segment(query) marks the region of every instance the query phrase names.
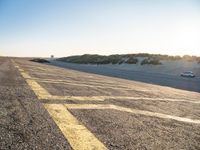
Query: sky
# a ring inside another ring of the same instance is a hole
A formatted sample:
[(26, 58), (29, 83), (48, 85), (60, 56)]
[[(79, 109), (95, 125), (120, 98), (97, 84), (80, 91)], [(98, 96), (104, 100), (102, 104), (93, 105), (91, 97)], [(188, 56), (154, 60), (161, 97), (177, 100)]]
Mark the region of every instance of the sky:
[(86, 54), (100, 54), (104, 55), (115, 54), (140, 53), (150, 53), (174, 55), (195, 55), (200, 56), (200, 0), (0, 0), (0, 55), (6, 56), (49, 57), (51, 54), (57, 57)]

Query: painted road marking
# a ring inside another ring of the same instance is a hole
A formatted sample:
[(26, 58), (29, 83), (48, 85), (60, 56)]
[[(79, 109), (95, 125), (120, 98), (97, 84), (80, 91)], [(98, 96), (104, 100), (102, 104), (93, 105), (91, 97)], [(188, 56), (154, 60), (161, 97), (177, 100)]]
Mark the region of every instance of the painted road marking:
[(64, 105), (58, 104), (44, 104), (45, 107), (53, 119), (59, 127), (64, 135), (68, 140), (70, 144), (74, 150), (107, 150), (107, 149), (91, 132), (83, 125), (68, 111)]
[[(32, 69), (28, 69), (29, 71), (33, 71), (33, 74), (37, 74), (40, 75), (41, 74), (53, 76), (59, 75), (62, 76), (66, 76), (67, 75), (69, 77), (73, 77), (74, 79), (75, 76), (80, 77), (82, 76), (77, 76), (77, 73), (73, 73), (69, 72), (66, 73), (66, 72), (62, 74), (55, 74), (56, 71), (59, 71), (57, 70), (53, 71), (55, 72), (39, 72), (36, 70)], [(91, 77), (87, 76), (87, 78), (89, 81), (90, 82), (97, 82), (100, 80), (93, 80)], [(106, 83), (111, 84), (113, 84), (113, 82), (111, 82), (108, 80), (107, 79)], [(61, 81), (62, 82), (67, 80), (58, 80), (56, 81)], [(101, 83), (103, 82), (98, 82)], [(49, 80), (51, 80), (50, 78)], [(51, 74), (52, 73), (54, 74)]]
[[(34, 80), (31, 77), (31, 76), (18, 66), (17, 67), (21, 74), (25, 79), (28, 84), (34, 92), (38, 98), (39, 99), (49, 99), (47, 100), (51, 99), (66, 100), (79, 100), (83, 101), (88, 100), (88, 98), (89, 97), (75, 96), (57, 96), (52, 95), (45, 89), (41, 86)], [(96, 100), (101, 101), (102, 99), (97, 96), (92, 97), (94, 98), (89, 99), (90, 100)]]
[[(114, 100), (146, 100), (159, 101), (163, 101), (180, 102), (185, 102), (197, 104), (200, 104), (200, 101), (194, 101), (181, 99), (177, 99), (161, 98), (154, 98), (140, 97), (136, 97), (120, 96), (57, 96), (51, 95), (50, 99), (59, 100), (72, 100), (89, 101), (97, 101)], [(43, 97), (43, 99), (48, 99), (44, 97)]]
[(48, 99), (52, 97), (50, 93), (42, 87), (36, 82), (35, 81), (30, 79), (26, 79), (26, 81), (28, 84), (32, 89), (36, 95), (37, 95), (38, 99)]
[(147, 111), (134, 109), (132, 108), (128, 108), (120, 106), (107, 104), (63, 104), (69, 109), (112, 109), (120, 111), (125, 112), (136, 114), (147, 116), (160, 118), (165, 119), (170, 119), (183, 122), (189, 123), (200, 124), (200, 120), (192, 119), (181, 117), (175, 116), (159, 113)]
[(32, 66), (25, 66), (25, 68), (29, 70), (33, 70), (33, 71), (37, 69), (38, 70), (44, 71), (48, 71), (48, 69), (42, 67)]
[(37, 95), (38, 99), (44, 99), (50, 100), (48, 99), (61, 100), (71, 100), (88, 101), (103, 101), (112, 99), (113, 100), (117, 99), (132, 100), (147, 100), (160, 101), (164, 101), (181, 102), (186, 102), (198, 104), (200, 103), (200, 101), (191, 100), (183, 99), (179, 99), (161, 98), (156, 98), (140, 97), (122, 96), (62, 96), (52, 95), (45, 89), (41, 86), (27, 73), (15, 63), (15, 67), (19, 70), (21, 74), (26, 80), (26, 81), (28, 84), (32, 89), (36, 95)]
[(51, 94), (42, 87), (34, 80), (31, 79), (31, 76), (22, 69), (19, 67), (17, 67), (21, 74), (25, 79), (27, 83), (31, 88), (34, 92), (38, 98), (39, 99), (44, 99), (42, 98), (46, 99), (51, 97)]
[[(55, 74), (56, 73), (38, 72), (36, 70), (30, 70), (33, 71), (32, 74), (34, 74), (34, 75), (46, 75), (46, 76), (63, 76), (64, 77), (65, 75), (59, 74), (57, 73)], [(34, 71), (36, 71), (35, 73)]]
[(121, 88), (123, 87), (117, 87), (109, 86), (105, 86), (101, 85), (103, 86), (99, 85), (90, 85), (78, 83), (71, 83), (67, 82), (69, 83), (65, 82), (51, 81), (46, 81), (42, 80), (38, 82), (49, 83), (56, 84), (60, 84), (60, 83), (68, 85), (81, 86), (85, 87), (98, 88), (104, 88), (104, 89), (108, 88), (112, 89), (127, 90), (131, 90), (131, 89), (127, 87)]
[[(51, 116), (64, 135), (67, 139), (69, 143), (74, 150), (107, 150), (107, 148), (83, 125), (68, 111), (64, 105), (54, 104), (44, 104), (44, 106)], [(15, 68), (18, 68), (21, 74), (25, 79), (28, 84), (32, 89), (36, 95), (37, 95), (38, 99), (47, 98), (51, 96), (46, 90), (39, 85), (36, 81), (32, 80), (30, 76), (22, 69), (18, 66)]]
[(200, 102), (200, 101), (194, 101), (181, 99), (177, 99), (161, 98), (154, 98), (140, 97), (136, 97), (120, 96), (52, 96), (53, 99), (53, 97), (57, 100), (77, 100), (75, 99), (80, 100), (97, 101), (114, 100), (146, 100), (159, 101), (163, 101), (180, 102), (186, 102), (190, 103), (199, 104)]
[(38, 69), (44, 71), (48, 71), (48, 69), (41, 67), (35, 67)]
[[(110, 87), (114, 87), (118, 86), (117, 88), (125, 89), (123, 88), (130, 89), (135, 89), (135, 88), (128, 86), (129, 87), (125, 86), (123, 86), (119, 85), (121, 86), (111, 83), (113, 84), (106, 82), (108, 81), (102, 82), (94, 81), (90, 81), (86, 82), (81, 80), (77, 81), (79, 80), (73, 80), (73, 78), (70, 78), (69, 74), (66, 78), (68, 78), (67, 80), (65, 79), (66, 80), (55, 79), (57, 80), (53, 79), (45, 79), (47, 78), (43, 79), (34, 77), (35, 80), (39, 80), (40, 82), (55, 83), (67, 83), (80, 84), (80, 83), (84, 85), (87, 84), (89, 86), (97, 86), (95, 85), (100, 86), (105, 86), (105, 85)], [(111, 85), (113, 86), (110, 86)]]
[[(160, 113), (146, 111), (128, 108), (114, 105), (82, 104), (44, 104), (45, 107), (53, 119), (69, 142), (71, 146), (74, 150), (94, 150), (94, 149), (98, 150), (107, 149), (92, 133), (73, 116), (67, 109), (112, 109), (124, 112), (126, 112), (153, 117), (161, 118), (166, 119), (171, 119), (184, 122), (200, 124), (200, 120), (194, 120), (187, 118), (180, 117), (168, 115)], [(21, 74), (25, 79), (28, 84), (32, 89), (39, 99), (47, 99), (74, 100), (95, 100), (118, 99), (137, 99), (139, 98), (137, 97), (126, 97), (122, 96), (118, 97), (112, 96), (56, 96), (52, 95), (46, 90), (41, 86), (26, 72), (15, 63), (16, 68), (19, 70)], [(143, 98), (145, 97), (141, 98), (138, 99), (143, 99), (149, 100), (149, 98)], [(168, 99), (172, 101), (177, 101), (173, 99), (172, 99)], [(184, 101), (189, 102), (186, 100), (178, 100), (179, 101)], [(162, 100), (167, 100), (167, 99), (161, 99)], [(190, 101), (193, 102), (198, 102), (196, 101)]]

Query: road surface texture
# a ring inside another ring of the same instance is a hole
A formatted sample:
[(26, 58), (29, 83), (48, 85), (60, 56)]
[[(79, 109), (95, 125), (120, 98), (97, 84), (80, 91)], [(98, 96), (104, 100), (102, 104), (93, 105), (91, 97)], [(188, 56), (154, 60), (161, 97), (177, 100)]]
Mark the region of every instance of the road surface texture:
[[(134, 70), (130, 70), (114, 67), (109, 67), (112, 65), (91, 65), (67, 63), (59, 61), (52, 60), (51, 63), (53, 65), (76, 70), (103, 75), (120, 78), (131, 80), (138, 81), (146, 83), (154, 84), (176, 88), (186, 90), (198, 92), (200, 92), (200, 77), (197, 73), (198, 76), (194, 78), (188, 78), (180, 77), (180, 71), (179, 74), (172, 74), (162, 73), (162, 71), (158, 72), (153, 71), (154, 69), (152, 68), (152, 72), (147, 72), (140, 70), (141, 71)], [(195, 71), (197, 72), (199, 73), (199, 71)]]
[(139, 82), (82, 72), (31, 62), (24, 59), (16, 58), (0, 58), (0, 149), (12, 149), (16, 150), (21, 149), (53, 149), (96, 150), (108, 149), (113, 150), (129, 150), (140, 149), (144, 150), (157, 149), (200, 149), (200, 93), (187, 91)]

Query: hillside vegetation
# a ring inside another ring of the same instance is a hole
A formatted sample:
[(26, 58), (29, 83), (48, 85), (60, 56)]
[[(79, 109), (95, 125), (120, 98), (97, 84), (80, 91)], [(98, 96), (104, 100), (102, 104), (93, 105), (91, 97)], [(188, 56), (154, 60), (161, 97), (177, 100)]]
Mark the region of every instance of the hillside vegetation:
[(107, 56), (101, 55), (89, 55), (91, 54), (79, 55), (75, 56), (63, 57), (56, 60), (66, 62), (72, 63), (83, 64), (120, 64), (124, 63), (129, 64), (136, 64), (140, 63), (141, 65), (150, 64), (155, 65), (159, 65), (163, 64), (160, 62), (164, 60), (169, 61), (183, 60), (188, 61), (198, 61), (196, 62), (200, 63), (200, 57), (186, 55), (182, 57), (180, 56), (173, 56), (156, 54), (140, 53), (138, 54), (133, 54), (115, 55), (111, 55)]
[(45, 59), (37, 58), (29, 60), (31, 61), (41, 63), (49, 63), (49, 61)]

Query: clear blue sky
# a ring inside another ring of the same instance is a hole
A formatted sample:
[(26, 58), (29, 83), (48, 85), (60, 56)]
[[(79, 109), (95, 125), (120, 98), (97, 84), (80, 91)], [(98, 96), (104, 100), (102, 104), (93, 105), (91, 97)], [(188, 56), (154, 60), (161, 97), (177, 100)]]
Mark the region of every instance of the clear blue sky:
[(110, 54), (133, 53), (143, 52), (176, 55), (190, 54), (191, 55), (200, 55), (200, 0), (0, 0), (0, 55), (19, 56), (49, 56), (53, 54), (58, 57), (63, 56), (75, 55), (87, 53), (94, 54)]

